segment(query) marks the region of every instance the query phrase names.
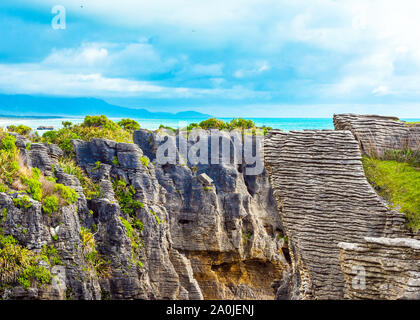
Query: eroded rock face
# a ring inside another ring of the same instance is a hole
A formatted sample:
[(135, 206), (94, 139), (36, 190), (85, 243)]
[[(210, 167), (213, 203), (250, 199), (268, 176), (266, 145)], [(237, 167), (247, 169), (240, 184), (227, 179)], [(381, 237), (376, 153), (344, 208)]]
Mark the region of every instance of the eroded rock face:
[[(137, 214), (144, 224), (143, 238), (145, 249), (145, 268), (151, 287), (157, 287), (153, 296), (157, 298), (256, 299), (269, 299), (275, 296), (270, 283), (282, 276), (282, 271), (288, 266), (282, 252), (283, 241), (277, 237), (282, 232), (278, 214), (275, 207), (266, 173), (250, 179), (239, 171), (237, 165), (224, 164), (216, 165), (179, 165), (169, 164), (165, 165), (151, 164), (147, 167), (138, 162), (141, 156), (148, 155), (154, 161), (159, 140), (147, 131), (142, 130), (135, 133), (135, 140), (143, 149), (136, 145), (114, 144), (97, 139), (88, 142), (74, 141), (78, 162), (91, 173), (96, 161), (102, 162), (101, 176), (91, 175), (97, 179), (124, 179), (136, 189), (135, 199), (146, 205)], [(156, 213), (163, 223), (158, 225), (150, 210)], [(118, 157), (118, 166), (111, 163), (114, 157)], [(247, 184), (253, 188), (252, 194), (248, 189)], [(98, 153), (91, 150), (103, 150)]]
[(286, 287), (290, 296), (306, 299), (339, 299), (344, 297), (344, 276), (340, 267), (338, 242), (358, 242), (366, 236), (375, 237), (386, 235), (396, 237), (404, 233), (404, 220), (401, 214), (391, 211), (368, 183), (365, 177), (361, 161), (361, 155), (358, 144), (350, 131), (332, 131), (328, 130), (308, 131), (293, 131), (288, 133), (272, 130), (265, 142), (265, 158), (285, 232), (289, 239), (289, 246), (293, 272), (296, 278), (286, 277), (291, 283)]
[[(100, 183), (101, 191), (99, 199), (86, 200), (78, 179), (64, 172), (57, 163), (63, 152), (55, 145), (33, 144), (28, 148), (29, 141), (17, 135), (17, 144), (26, 165), (39, 167), (46, 176), (56, 176), (58, 182), (72, 187), (80, 194), (77, 203), (65, 207), (51, 216), (42, 212), (40, 203), (33, 200), (33, 207), (24, 210), (15, 207), (11, 198), (19, 195), (0, 194), (0, 208), (7, 208), (9, 213), (3, 227), (5, 235), (12, 234), (23, 246), (38, 252), (44, 244), (56, 246), (64, 265), (50, 271), (56, 275), (52, 285), (26, 290), (18, 286), (3, 292), (3, 297), (13, 299), (271, 299), (276, 296), (271, 284), (281, 278), (288, 265), (283, 255), (284, 241), (278, 237), (283, 234), (267, 174), (251, 177), (244, 176), (241, 166), (227, 164), (213, 165), (161, 165), (144, 162), (145, 156), (155, 159), (158, 139), (150, 131), (135, 132), (135, 141), (147, 141), (147, 145), (119, 143), (104, 139), (93, 139), (89, 142), (77, 140), (72, 141), (78, 163), (94, 181)], [(140, 237), (142, 250), (138, 258), (142, 263), (141, 267), (132, 259), (132, 243), (120, 218), (125, 216), (115, 198), (112, 181), (120, 179), (130, 184), (135, 190), (134, 199), (144, 204), (136, 210), (136, 216), (145, 225)], [(110, 264), (110, 278), (104, 278), (86, 270), (79, 236), (81, 227), (93, 229), (98, 252)]]
[(420, 240), (405, 238), (383, 238), (365, 237), (364, 242), (356, 244), (352, 243), (339, 243), (340, 253), (340, 264), (344, 273), (345, 283), (345, 293), (344, 297), (348, 299), (420, 299)]
[[(75, 204), (64, 207), (59, 212), (52, 215), (47, 215), (41, 211), (41, 203), (31, 200), (32, 206), (26, 209), (15, 207), (12, 198), (21, 197), (17, 193), (13, 194), (0, 193), (0, 206), (3, 212), (3, 218), (2, 227), (5, 235), (11, 235), (18, 240), (19, 244), (39, 254), (43, 245), (54, 245), (60, 255), (60, 259), (64, 265), (51, 267), (45, 265), (54, 276), (51, 285), (31, 287), (28, 291), (21, 287), (15, 287), (3, 290), (2, 299), (64, 299), (68, 298), (79, 299), (100, 299), (101, 291), (97, 276), (89, 271), (84, 272), (84, 262), (81, 242), (79, 236), (80, 228), (83, 223), (83, 217), (88, 215), (88, 209), (78, 180), (65, 174), (61, 169), (57, 167), (57, 182), (66, 184), (73, 187), (79, 194), (79, 199)], [(46, 163), (50, 169), (51, 159), (40, 163)], [(43, 153), (43, 157), (48, 157), (48, 153)]]
[(420, 124), (413, 125), (409, 125), (403, 121), (399, 121), (398, 118), (373, 115), (338, 114), (334, 116), (334, 125), (336, 130), (350, 130), (358, 142), (363, 153), (368, 155), (383, 156), (387, 150), (400, 149), (400, 150), (408, 148), (414, 150), (420, 148)]

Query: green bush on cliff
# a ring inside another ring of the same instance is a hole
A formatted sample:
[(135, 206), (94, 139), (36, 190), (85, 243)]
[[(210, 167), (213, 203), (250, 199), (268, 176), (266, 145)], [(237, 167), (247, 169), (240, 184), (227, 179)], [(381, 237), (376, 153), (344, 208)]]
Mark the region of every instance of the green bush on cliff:
[(72, 158), (64, 157), (59, 160), (59, 167), (62, 168), (65, 173), (75, 176), (80, 182), (82, 186), (84, 194), (87, 199), (98, 198), (100, 191), (100, 187), (98, 183), (94, 183), (86, 174), (83, 169), (78, 166)]
[(57, 144), (58, 146), (69, 154), (73, 153), (73, 148), (71, 144), (71, 139), (79, 139), (87, 141), (91, 140), (93, 138), (104, 138), (116, 141), (117, 142), (124, 142), (133, 143), (131, 129), (135, 124), (127, 125), (130, 129), (126, 130), (103, 115), (101, 116), (86, 116), (83, 123), (77, 125), (73, 125), (70, 123), (66, 123), (65, 127), (57, 131), (50, 131), (43, 134), (42, 141), (44, 142)]
[(28, 137), (32, 130), (30, 127), (22, 125), (14, 126), (16, 125), (12, 125), (7, 128), (9, 132), (14, 132), (24, 136)]
[(95, 239), (90, 229), (82, 227), (79, 234), (83, 253), (84, 261), (84, 268), (90, 269), (94, 271), (99, 277), (104, 278), (108, 278), (111, 276), (110, 261), (105, 261), (98, 252)]
[(58, 265), (62, 265), (62, 262), (56, 248), (54, 246), (50, 246), (44, 245), (41, 250), (41, 251), (40, 255), (41, 259), (48, 263), (48, 265), (53, 266)]
[(145, 156), (141, 156), (140, 159), (141, 162), (143, 166), (144, 166), (148, 168), (149, 166), (149, 158)]
[(194, 129), (202, 129), (207, 130), (211, 129), (228, 130), (233, 130), (237, 129), (242, 130), (253, 130), (254, 135), (257, 129), (262, 129), (264, 135), (268, 133), (268, 131), (272, 129), (272, 127), (263, 126), (258, 128), (252, 120), (248, 120), (240, 118), (234, 118), (229, 122), (225, 122), (222, 120), (214, 118), (210, 118), (199, 123), (192, 123), (186, 127), (188, 132)]
[(31, 207), (32, 207), (33, 204), (32, 203), (27, 195), (25, 195), (22, 197), (13, 198), (13, 202), (16, 207), (23, 209), (27, 209)]
[(26, 191), (31, 195), (34, 200), (41, 201), (42, 199), (43, 193), (42, 188), (42, 184), (40, 181), (41, 173), (39, 169), (37, 168), (32, 168), (32, 173), (30, 177), (25, 176), (21, 176), (21, 180), (23, 184), (27, 186), (28, 188)]
[(119, 126), (125, 130), (130, 131), (128, 132), (133, 132), (140, 129), (140, 127), (139, 123), (134, 120), (130, 119), (123, 119), (117, 123)]
[(59, 207), (59, 199), (55, 196), (46, 196), (44, 199), (42, 208), (45, 213), (50, 214), (57, 211)]
[(406, 163), (400, 163), (396, 161), (386, 160), (381, 160), (364, 157), (363, 162), (365, 173), (368, 180), (374, 187), (380, 195), (386, 199), (406, 215), (407, 222), (407, 226), (416, 233), (420, 228), (420, 171)]
[[(139, 231), (138, 226), (134, 227), (132, 225), (129, 221), (120, 216), (120, 220), (126, 230), (126, 234), (129, 239), (130, 239), (132, 251), (131, 249), (131, 255), (132, 263), (140, 267), (144, 266), (143, 265), (141, 261), (137, 258), (138, 255), (137, 250), (139, 249), (140, 245), (140, 240), (139, 236), (135, 230)], [(143, 225), (141, 223), (141, 229), (143, 229)], [(136, 223), (140, 222), (139, 221), (138, 219)]]
[(195, 128), (200, 128), (205, 130), (212, 129), (226, 130), (241, 129), (249, 129), (256, 128), (255, 123), (251, 120), (247, 120), (240, 118), (235, 118), (228, 122), (214, 118), (212, 118), (202, 121), (199, 124), (195, 123), (191, 123), (187, 128), (187, 132)]
[(19, 174), (20, 167), (18, 162), (19, 156), (19, 151), (17, 148), (15, 143), (16, 141), (15, 137), (7, 133), (0, 131), (0, 183), (6, 187), (6, 185), (11, 185), (16, 178)]
[(35, 265), (31, 265), (23, 270), (21, 274), (17, 279), (17, 282), (21, 285), (27, 290), (28, 290), (33, 283), (35, 281), (36, 281), (42, 285), (49, 284), (51, 283), (52, 277), (51, 273), (43, 266)]
[(0, 284), (12, 284), (15, 282), (21, 285), (26, 289), (35, 284), (38, 283), (42, 285), (51, 283), (52, 277), (51, 273), (43, 266), (39, 265), (40, 260), (44, 258), (39, 254), (36, 254), (29, 250), (19, 245), (12, 235), (6, 237), (0, 234)]
[(55, 191), (59, 192), (59, 193), (61, 196), (69, 205), (75, 203), (78, 199), (78, 195), (74, 189), (70, 187), (60, 184), (56, 184), (54, 190)]
[(132, 186), (128, 184), (123, 180), (112, 180), (115, 196), (119, 203), (121, 208), (122, 212), (131, 216), (135, 218), (135, 210), (139, 208), (143, 208), (144, 204), (137, 200), (134, 200), (133, 198), (135, 194), (135, 190)]

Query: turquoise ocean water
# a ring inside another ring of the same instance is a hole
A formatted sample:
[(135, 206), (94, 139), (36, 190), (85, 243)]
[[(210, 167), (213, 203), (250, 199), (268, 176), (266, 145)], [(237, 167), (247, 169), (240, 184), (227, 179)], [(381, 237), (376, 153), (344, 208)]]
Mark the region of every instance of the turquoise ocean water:
[[(332, 118), (246, 118), (253, 120), (257, 126), (267, 126), (285, 131), (311, 129), (334, 129)], [(77, 118), (72, 118), (37, 119), (31, 118), (0, 118), (0, 127), (4, 128), (11, 125), (18, 125), (22, 124), (30, 127), (35, 130), (40, 126), (52, 126), (56, 129), (62, 128), (62, 121), (69, 121), (75, 124), (83, 122), (83, 118)], [(153, 130), (158, 128), (161, 124), (175, 128), (182, 128), (193, 122), (199, 123), (203, 119), (134, 119), (139, 122), (142, 128)], [(420, 119), (400, 119), (407, 121), (420, 121)], [(229, 121), (233, 118), (218, 118), (225, 121)], [(119, 121), (121, 118), (110, 118), (115, 121)]]

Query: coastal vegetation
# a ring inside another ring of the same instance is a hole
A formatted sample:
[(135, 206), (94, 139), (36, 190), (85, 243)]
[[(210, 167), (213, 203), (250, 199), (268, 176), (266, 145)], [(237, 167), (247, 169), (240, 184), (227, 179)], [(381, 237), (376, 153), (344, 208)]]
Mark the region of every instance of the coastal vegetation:
[(111, 276), (110, 261), (105, 261), (97, 251), (97, 245), (93, 234), (90, 229), (81, 227), (80, 234), (81, 247), (83, 252), (83, 258), (84, 271), (92, 270), (97, 275), (102, 278), (108, 278)]
[(405, 214), (407, 222), (407, 227), (416, 232), (420, 229), (420, 151), (405, 150), (394, 150), (386, 152), (382, 159), (364, 156), (363, 163), (366, 176), (368, 180), (381, 196), (391, 203), (393, 207), (398, 209)]
[(54, 177), (45, 177), (38, 168), (34, 168), (30, 169), (21, 163), (19, 155), (19, 151), (16, 145), (16, 138), (8, 133), (1, 131), (0, 134), (0, 183), (2, 191), (18, 192), (21, 195), (13, 199), (14, 205), (20, 208), (27, 209), (31, 207), (32, 203), (29, 196), (34, 200), (41, 202), (44, 212), (50, 214), (58, 210), (60, 207), (72, 204), (77, 201), (78, 197), (77, 193), (72, 188), (56, 183)]
[(73, 151), (73, 148), (70, 140), (77, 139), (88, 141), (94, 138), (104, 138), (116, 141), (117, 142), (122, 142), (133, 143), (132, 136), (133, 131), (141, 127), (136, 121), (128, 119), (121, 120), (118, 124), (109, 119), (105, 115), (99, 116), (86, 116), (83, 123), (75, 125), (70, 122), (63, 123), (63, 128), (56, 131), (50, 131), (43, 134), (41, 141), (44, 142), (57, 144), (60, 148), (68, 154), (71, 155)]
[(18, 283), (26, 289), (35, 284), (45, 285), (51, 283), (52, 277), (51, 273), (45, 266), (40, 264), (41, 259), (51, 266), (61, 263), (55, 248), (44, 246), (42, 249), (40, 255), (19, 245), (16, 239), (10, 235), (6, 237), (0, 229), (0, 286), (9, 285), (14, 283)]
[(228, 131), (237, 129), (242, 130), (247, 130), (252, 129), (250, 130), (263, 129), (264, 131), (264, 135), (272, 128), (264, 126), (262, 127), (257, 127), (255, 123), (251, 120), (248, 120), (240, 118), (233, 118), (230, 122), (226, 122), (222, 120), (214, 118), (209, 118), (211, 119), (204, 120), (199, 123), (192, 123), (187, 126), (187, 131), (191, 131), (193, 129), (202, 129), (207, 130), (211, 129), (228, 130)]

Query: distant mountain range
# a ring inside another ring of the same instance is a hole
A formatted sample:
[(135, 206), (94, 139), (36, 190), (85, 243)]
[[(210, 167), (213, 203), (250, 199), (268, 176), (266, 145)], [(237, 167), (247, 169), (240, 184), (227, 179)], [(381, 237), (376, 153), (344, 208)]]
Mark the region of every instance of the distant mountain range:
[(185, 111), (176, 113), (162, 112), (151, 112), (145, 109), (128, 108), (110, 104), (101, 99), (91, 98), (50, 97), (42, 96), (18, 95), (12, 95), (0, 94), (0, 112), (1, 116), (10, 117), (35, 117), (39, 118), (54, 117), (76, 116), (97, 115), (105, 115), (109, 117), (124, 117), (139, 118), (162, 119), (206, 119), (212, 116), (194, 111)]

